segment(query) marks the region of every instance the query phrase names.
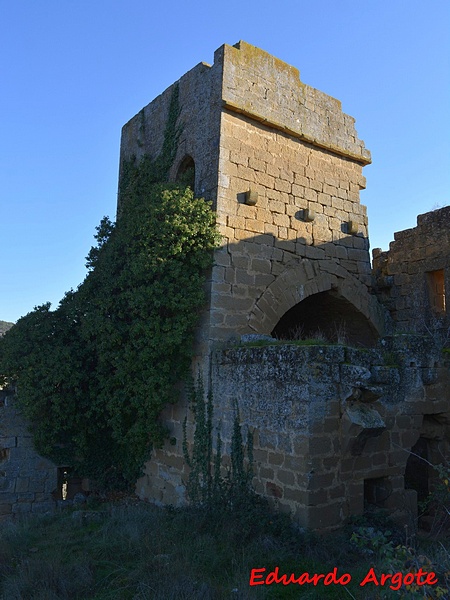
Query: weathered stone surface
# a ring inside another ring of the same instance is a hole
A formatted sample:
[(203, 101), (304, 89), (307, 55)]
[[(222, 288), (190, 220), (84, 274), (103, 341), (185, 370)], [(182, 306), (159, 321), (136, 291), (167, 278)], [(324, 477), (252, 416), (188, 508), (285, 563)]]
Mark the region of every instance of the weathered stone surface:
[(395, 233), (388, 252), (383, 252), (379, 249), (375, 249), (373, 255), (374, 272), (377, 282), (377, 293), (380, 299), (388, 308), (394, 321), (401, 323), (404, 331), (429, 333), (439, 341), (446, 337), (450, 323), (448, 315), (450, 280), (450, 268), (448, 258), (450, 254), (450, 207), (446, 206), (417, 217), (417, 227), (400, 232)]
[(12, 394), (7, 390), (0, 390), (0, 396), (3, 400), (0, 404), (0, 446), (3, 450), (0, 455), (0, 515), (25, 513), (39, 511), (43, 507), (47, 510), (56, 505), (51, 494), (56, 490), (57, 481), (57, 467), (37, 454), (32, 444), (32, 439), (25, 422), (20, 413), (15, 407)]
[[(363, 512), (367, 481), (380, 477), (373, 490), (393, 489), (385, 506), (394, 512), (405, 496), (404, 477), (408, 453), (418, 436), (436, 435), (448, 445), (448, 415), (449, 375), (435, 344), (414, 335), (394, 336), (373, 348), (379, 336), (394, 325), (413, 333), (422, 321), (430, 329), (430, 280), (439, 288), (431, 313), (443, 308), (445, 290), (448, 307), (450, 208), (418, 217), (418, 227), (396, 235), (389, 253), (374, 252), (376, 287), (371, 275), (366, 210), (358, 198), (366, 183), (361, 170), (371, 157), (356, 133), (353, 118), (343, 113), (340, 102), (300, 81), (297, 69), (242, 41), (232, 47), (225, 44), (215, 52), (213, 65), (200, 64), (179, 79), (180, 119), (184, 126), (170, 178), (175, 179), (182, 161), (189, 155), (195, 163), (195, 192), (213, 202), (224, 244), (217, 250), (207, 290), (209, 299), (196, 335), (195, 362), (213, 389), (217, 419), (221, 421), (225, 452), (229, 453), (233, 419), (232, 403), (237, 401), (244, 425), (255, 430), (256, 488), (305, 526), (332, 529), (348, 516)], [(182, 423), (187, 410), (185, 399), (162, 417), (177, 445), (155, 450), (137, 486), (138, 494), (157, 503), (184, 503), (186, 474), (182, 465)], [(133, 156), (156, 155), (160, 152), (173, 85), (122, 128), (121, 164)], [(294, 340), (305, 336), (309, 338), (328, 336), (340, 345), (324, 346), (273, 345), (273, 337)], [(246, 348), (240, 341), (266, 343), (266, 347)], [(441, 415), (435, 429), (429, 424), (432, 415)], [(192, 442), (193, 426), (188, 422), (188, 443)], [(443, 271), (443, 275), (426, 275), (427, 271)]]

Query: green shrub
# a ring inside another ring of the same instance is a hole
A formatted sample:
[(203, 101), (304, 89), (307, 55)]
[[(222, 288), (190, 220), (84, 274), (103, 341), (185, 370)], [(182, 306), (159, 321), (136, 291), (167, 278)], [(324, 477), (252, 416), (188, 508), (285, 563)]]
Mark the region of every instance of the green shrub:
[(53, 313), (48, 303), (39, 307), (21, 319), (0, 341), (0, 373), (17, 382), (18, 401), (30, 423), (38, 451), (58, 463), (72, 465), (74, 473), (91, 477), (107, 487), (119, 488), (134, 482), (152, 446), (160, 445), (166, 433), (157, 419), (163, 407), (176, 399), (173, 385), (185, 375), (190, 364), (194, 328), (204, 301), (204, 283), (207, 270), (212, 264), (212, 252), (219, 240), (211, 207), (188, 188), (168, 184), (166, 178), (175, 153), (179, 134), (177, 88), (174, 88), (162, 153), (155, 159), (145, 156), (138, 165), (132, 161), (123, 165), (120, 192), (120, 216), (115, 224), (105, 217), (97, 229), (96, 244), (87, 257), (88, 276), (76, 291), (69, 291)]

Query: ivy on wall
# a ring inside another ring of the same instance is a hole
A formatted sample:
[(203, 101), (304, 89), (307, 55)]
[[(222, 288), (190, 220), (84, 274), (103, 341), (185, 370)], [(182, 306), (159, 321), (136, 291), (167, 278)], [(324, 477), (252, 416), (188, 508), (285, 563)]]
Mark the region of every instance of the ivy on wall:
[(247, 428), (247, 438), (245, 446), (243, 442), (239, 410), (237, 400), (233, 401), (233, 425), (231, 438), (230, 463), (227, 468), (222, 463), (222, 441), (220, 431), (220, 423), (217, 429), (215, 451), (213, 449), (213, 400), (211, 391), (205, 396), (202, 377), (199, 372), (196, 385), (192, 381), (189, 391), (189, 404), (193, 416), (194, 432), (190, 451), (188, 446), (187, 425), (187, 415), (183, 423), (183, 453), (186, 463), (190, 469), (186, 487), (189, 500), (195, 504), (199, 504), (209, 508), (234, 509), (238, 505), (251, 503), (254, 498), (254, 493), (252, 488), (253, 470), (253, 432)]
[(171, 185), (166, 181), (181, 130), (177, 123), (179, 114), (178, 91), (176, 86), (172, 94), (162, 151), (155, 160), (146, 155), (138, 165), (133, 160), (123, 166), (120, 190), (120, 216), (115, 224), (105, 217), (97, 228), (96, 246), (92, 248), (87, 259), (88, 275), (78, 289), (67, 293), (54, 312), (48, 303), (39, 307), (21, 319), (0, 341), (0, 373), (17, 383), (18, 401), (31, 425), (37, 450), (57, 463), (72, 465), (77, 473), (94, 478), (105, 486), (118, 488), (134, 482), (152, 447), (162, 444), (165, 432), (157, 420), (162, 408), (175, 399), (174, 386), (184, 375), (190, 364), (194, 328), (204, 301), (204, 285), (206, 270), (212, 265), (212, 251), (219, 241), (214, 215), (208, 203), (194, 196), (190, 188)]

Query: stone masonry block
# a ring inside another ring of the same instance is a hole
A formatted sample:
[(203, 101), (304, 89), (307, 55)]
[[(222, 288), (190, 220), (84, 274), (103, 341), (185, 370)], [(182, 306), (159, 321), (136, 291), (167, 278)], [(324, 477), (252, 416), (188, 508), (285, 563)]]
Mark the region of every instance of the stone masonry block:
[(17, 446), (17, 439), (14, 435), (9, 437), (0, 437), (0, 448), (9, 449), (9, 448), (13, 448)]
[(8, 515), (12, 513), (12, 504), (1, 504), (0, 502), (0, 516)]
[(290, 226), (290, 218), (288, 215), (284, 214), (277, 213), (273, 213), (272, 218), (274, 224), (280, 227), (284, 227), (289, 228)]
[(283, 192), (291, 193), (291, 183), (282, 179), (276, 179), (274, 183), (274, 189)]
[(31, 512), (32, 508), (32, 503), (30, 502), (21, 502), (23, 503), (14, 504), (12, 507), (12, 513), (15, 514), (20, 514), (27, 513)]

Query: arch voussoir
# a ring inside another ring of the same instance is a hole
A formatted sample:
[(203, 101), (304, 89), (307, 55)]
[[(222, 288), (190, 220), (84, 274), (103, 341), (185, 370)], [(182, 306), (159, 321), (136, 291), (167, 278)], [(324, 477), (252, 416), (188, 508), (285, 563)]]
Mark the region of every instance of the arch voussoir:
[(249, 325), (255, 332), (269, 334), (273, 331), (283, 315), (300, 303), (313, 295), (331, 291), (337, 297), (342, 297), (361, 314), (380, 335), (383, 330), (384, 317), (381, 313), (376, 302), (369, 294), (366, 286), (357, 279), (350, 272), (345, 271), (345, 277), (342, 277), (343, 273), (335, 274), (328, 268), (320, 269), (320, 261), (313, 261), (306, 259), (302, 259), (295, 266), (291, 264), (270, 284), (256, 302), (254, 308), (249, 316)]

